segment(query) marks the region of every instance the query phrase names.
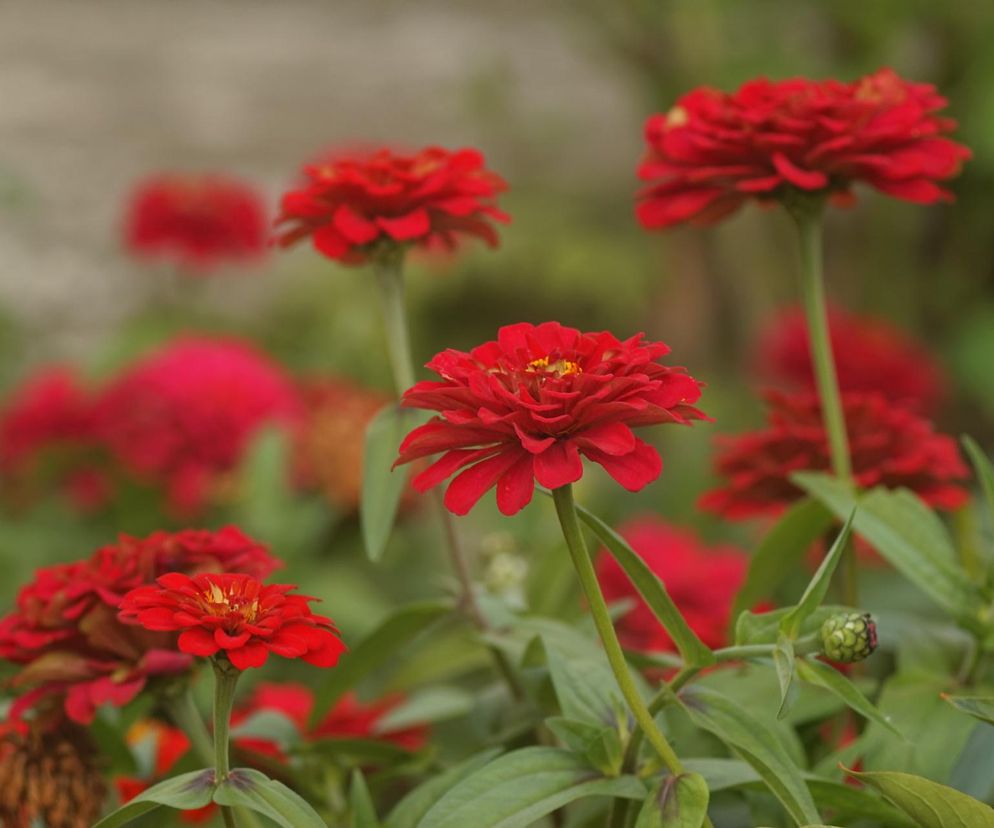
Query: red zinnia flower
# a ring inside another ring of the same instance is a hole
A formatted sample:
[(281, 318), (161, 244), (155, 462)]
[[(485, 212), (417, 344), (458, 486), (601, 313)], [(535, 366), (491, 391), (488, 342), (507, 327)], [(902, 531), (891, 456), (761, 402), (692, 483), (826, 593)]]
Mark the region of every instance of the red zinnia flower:
[[(878, 392), (892, 402), (909, 406), (925, 412), (933, 411), (943, 395), (946, 382), (939, 364), (920, 344), (883, 320), (852, 314), (834, 307), (829, 314), (830, 335), (841, 391)], [(806, 318), (801, 308), (793, 308), (777, 316), (766, 328), (758, 348), (761, 372), (773, 381), (797, 388), (815, 389)]]
[[(694, 631), (708, 647), (717, 648), (726, 645), (732, 605), (748, 569), (748, 557), (740, 550), (731, 546), (707, 547), (691, 530), (674, 527), (655, 517), (648, 517), (627, 523), (619, 530), (633, 549), (665, 584), (668, 592)], [(626, 648), (647, 652), (675, 650), (672, 640), (616, 561), (605, 549), (601, 549), (596, 560), (597, 575), (607, 600), (612, 603), (625, 599), (634, 601), (634, 606), (618, 619), (617, 626), (620, 640)]]
[(513, 515), (530, 502), (536, 482), (553, 489), (577, 481), (583, 474), (582, 456), (601, 465), (623, 487), (635, 492), (659, 476), (663, 464), (655, 448), (635, 437), (631, 428), (662, 423), (687, 423), (705, 416), (692, 405), (700, 396), (700, 385), (682, 369), (663, 365), (655, 361), (670, 351), (664, 343), (643, 341), (642, 334), (620, 341), (608, 332), (586, 333), (550, 321), (537, 326), (525, 322), (501, 328), (496, 339), (466, 353), (450, 349), (437, 355), (426, 365), (442, 377), (442, 381), (421, 381), (404, 393), (403, 406), (439, 411), (441, 415), (412, 431), (401, 444), (397, 465), (442, 452), (444, 456), (414, 478), (414, 487), (423, 492), (465, 468), (448, 486), (444, 505), (457, 514), (466, 514), (486, 491), (497, 486), (497, 505), (505, 515)]
[(39, 569), (33, 581), (18, 592), (16, 609), (0, 620), (0, 657), (22, 666), (10, 684), (28, 691), (15, 702), (14, 715), (47, 697), (63, 697), (66, 711), (73, 720), (88, 723), (101, 703), (125, 704), (141, 691), (150, 677), (185, 672), (191, 665), (191, 657), (175, 651), (175, 636), (124, 626), (117, 618), (117, 605), (127, 592), (167, 572), (231, 571), (236, 568), (266, 578), (280, 563), (262, 546), (232, 526), (219, 531), (189, 530), (173, 533), (157, 532), (144, 539), (122, 536), (117, 544), (100, 548), (87, 560)]
[[(817, 395), (806, 392), (794, 395), (770, 391), (766, 397), (770, 408), (766, 430), (722, 439), (716, 465), (726, 484), (702, 496), (701, 507), (734, 520), (765, 514), (775, 514), (804, 494), (790, 481), (790, 474), (799, 471), (828, 471), (831, 465), (829, 448)], [(845, 393), (842, 398), (855, 483), (861, 487), (909, 488), (934, 508), (955, 509), (969, 497), (964, 483), (969, 474), (952, 438), (935, 433), (930, 422), (876, 394)]]
[(251, 441), (266, 425), (293, 425), (299, 413), (299, 402), (294, 386), (282, 368), (247, 343), (231, 339), (181, 338), (136, 363), (110, 384), (97, 403), (97, 432), (122, 465), (141, 479), (165, 485), (171, 507), (180, 514), (192, 514), (221, 498), (230, 473), (235, 471)]
[(955, 121), (936, 115), (947, 103), (931, 85), (906, 81), (887, 68), (850, 83), (799, 78), (776, 82), (763, 79), (752, 80), (730, 94), (703, 86), (682, 97), (668, 113), (654, 115), (646, 123), (647, 154), (639, 169), (639, 178), (650, 183), (639, 193), (638, 218), (645, 228), (663, 228), (685, 221), (706, 225), (724, 217), (752, 198), (766, 203), (778, 200), (791, 190), (829, 194), (837, 204), (850, 202), (854, 183), (862, 182), (896, 198), (926, 204), (953, 198), (937, 183), (955, 176), (971, 151), (944, 136), (955, 128)]
[(181, 573), (169, 573), (158, 578), (156, 586), (143, 586), (129, 592), (121, 602), (120, 620), (155, 631), (179, 631), (178, 648), (193, 656), (210, 657), (223, 651), (234, 666), (241, 670), (263, 666), (271, 652), (289, 658), (301, 658), (318, 667), (332, 667), (345, 649), (330, 619), (312, 613), (308, 603), (314, 598), (289, 594), (295, 587), (288, 585), (265, 585), (246, 574), (203, 574), (190, 577)]
[(277, 224), (290, 225), (278, 234), (279, 245), (287, 247), (310, 235), (315, 248), (327, 257), (350, 264), (363, 263), (373, 251), (387, 246), (413, 244), (454, 249), (460, 236), (477, 236), (493, 247), (499, 243), (492, 221), (506, 222), (510, 218), (496, 207), (496, 196), (508, 188), (502, 178), (485, 168), (483, 155), (473, 148), (451, 151), (438, 147), (428, 147), (409, 154), (384, 148), (350, 154), (337, 152), (324, 160), (303, 167), (304, 184), (284, 195)]
[(149, 178), (137, 186), (128, 204), (124, 231), (127, 248), (138, 257), (171, 262), (188, 272), (204, 273), (224, 264), (259, 259), (267, 249), (267, 215), (262, 199), (251, 187), (235, 179), (216, 174), (199, 175), (164, 174)]

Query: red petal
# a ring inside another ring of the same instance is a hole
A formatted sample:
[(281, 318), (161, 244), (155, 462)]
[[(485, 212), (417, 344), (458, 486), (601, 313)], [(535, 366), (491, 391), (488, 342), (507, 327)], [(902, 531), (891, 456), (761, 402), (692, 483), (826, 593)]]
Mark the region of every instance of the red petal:
[(554, 489), (579, 480), (583, 471), (582, 461), (575, 442), (571, 440), (560, 440), (544, 452), (534, 457), (534, 474), (539, 483), (547, 488)]
[(405, 215), (394, 218), (377, 218), (377, 222), (394, 240), (403, 241), (414, 239), (426, 235), (430, 229), (430, 219), (425, 209), (419, 208)]
[(514, 515), (531, 501), (534, 490), (534, 482), (533, 459), (530, 455), (524, 455), (498, 479), (496, 490), (497, 505), (502, 514), (509, 516)]
[(326, 256), (333, 259), (340, 259), (348, 253), (351, 246), (339, 233), (331, 223), (315, 230), (312, 237), (312, 241), (316, 250)]
[(613, 456), (592, 448), (585, 448), (582, 453), (592, 461), (601, 465), (617, 482), (630, 491), (637, 491), (658, 477), (662, 469), (662, 461), (656, 449), (641, 440), (636, 439), (636, 448), (628, 454), (620, 457)]
[(592, 447), (605, 453), (616, 456), (621, 456), (629, 453), (635, 448), (636, 439), (630, 428), (622, 422), (605, 424), (588, 429), (577, 435), (576, 442), (581, 447)]
[(229, 650), (227, 652), (228, 658), (235, 667), (241, 670), (260, 667), (264, 665), (268, 658), (269, 651), (261, 642), (253, 641), (240, 648)]
[(362, 245), (370, 242), (377, 238), (380, 234), (378, 227), (374, 222), (360, 215), (346, 205), (342, 205), (336, 211), (333, 218), (334, 226), (340, 235), (354, 244)]
[(511, 467), (520, 457), (520, 450), (510, 449), (477, 463), (464, 471), (455, 478), (449, 486), (445, 494), (444, 503), (449, 510), (458, 515), (466, 515), (483, 495), (487, 491), (495, 485), (499, 477)]
[(183, 631), (178, 639), (178, 646), (181, 651), (195, 656), (208, 657), (214, 655), (221, 649), (210, 632), (200, 627)]
[(828, 177), (822, 172), (803, 170), (795, 165), (782, 153), (776, 152), (773, 156), (773, 163), (775, 168), (787, 181), (804, 190), (813, 190), (825, 188), (828, 183)]

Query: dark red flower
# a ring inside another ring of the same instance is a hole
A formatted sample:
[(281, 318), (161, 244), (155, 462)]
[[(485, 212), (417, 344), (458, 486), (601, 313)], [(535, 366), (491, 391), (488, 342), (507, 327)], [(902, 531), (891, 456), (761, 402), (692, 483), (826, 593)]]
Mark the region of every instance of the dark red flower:
[(236, 573), (222, 574), (206, 573), (191, 577), (177, 572), (156, 578), (156, 585), (138, 587), (127, 594), (121, 602), (119, 618), (126, 623), (139, 625), (148, 630), (180, 632), (177, 645), (181, 652), (200, 657), (212, 657), (223, 651), (234, 666), (240, 670), (263, 666), (271, 652), (287, 658), (300, 658), (318, 667), (332, 667), (345, 649), (330, 619), (312, 613), (308, 603), (314, 598), (289, 594), (295, 587), (287, 585), (266, 585), (248, 575)]
[(505, 515), (513, 515), (530, 502), (536, 482), (553, 489), (579, 480), (583, 472), (582, 456), (601, 465), (620, 485), (635, 492), (659, 476), (663, 464), (656, 449), (634, 436), (632, 428), (662, 423), (687, 423), (705, 416), (693, 406), (700, 394), (700, 384), (681, 369), (656, 362), (670, 350), (663, 342), (645, 342), (641, 334), (620, 342), (609, 332), (585, 333), (550, 321), (537, 326), (525, 322), (501, 328), (496, 339), (466, 353), (450, 349), (437, 355), (426, 365), (442, 377), (441, 381), (422, 381), (404, 393), (403, 406), (439, 411), (441, 415), (412, 431), (401, 444), (397, 465), (443, 452), (443, 456), (413, 479), (414, 486), (423, 493), (464, 468), (446, 489), (445, 505), (456, 514), (466, 514), (489, 489), (497, 487), (497, 505)]
[[(829, 313), (830, 336), (841, 391), (878, 392), (892, 402), (926, 412), (933, 411), (945, 393), (946, 379), (938, 363), (925, 348), (898, 329), (880, 319), (852, 314), (835, 307)], [(775, 317), (765, 328), (758, 347), (759, 371), (771, 381), (789, 388), (815, 388), (806, 318), (801, 308), (792, 308)]]
[[(633, 549), (663, 582), (669, 594), (694, 631), (709, 648), (725, 646), (734, 598), (744, 580), (748, 566), (748, 556), (733, 546), (708, 547), (690, 530), (672, 526), (654, 516), (628, 522), (619, 530)], [(621, 642), (626, 648), (647, 652), (675, 650), (672, 640), (633, 586), (624, 571), (606, 549), (601, 549), (596, 560), (597, 577), (608, 602), (633, 601), (635, 605), (619, 618), (616, 625)]]
[(122, 465), (141, 480), (164, 485), (171, 508), (179, 514), (190, 515), (223, 498), (232, 473), (236, 470), (253, 438), (267, 425), (292, 427), (299, 415), (299, 402), (294, 385), (282, 368), (245, 342), (232, 339), (181, 338), (139, 361), (110, 383), (97, 403), (97, 433)]
[(953, 198), (939, 183), (956, 175), (971, 151), (944, 136), (955, 128), (955, 121), (936, 115), (947, 103), (930, 84), (908, 82), (888, 68), (848, 84), (835, 80), (815, 81), (802, 78), (773, 82), (763, 78), (747, 82), (732, 94), (701, 86), (681, 98), (668, 113), (651, 116), (644, 127), (648, 148), (638, 176), (649, 183), (638, 195), (637, 215), (644, 228), (663, 228), (686, 221), (698, 224), (710, 224), (737, 210), (745, 201), (775, 202), (791, 191), (830, 195), (835, 203), (850, 203), (852, 185), (862, 182), (899, 199), (925, 204)]
[(265, 578), (280, 564), (265, 548), (232, 526), (219, 531), (189, 530), (173, 533), (157, 532), (144, 539), (122, 536), (118, 543), (100, 548), (87, 560), (39, 569), (34, 580), (19, 591), (15, 610), (0, 619), (0, 658), (22, 665), (10, 684), (24, 693), (14, 705), (17, 714), (46, 698), (60, 698), (72, 720), (90, 722), (97, 707), (105, 703), (124, 705), (136, 696), (151, 677), (183, 673), (192, 665), (190, 656), (176, 652), (175, 636), (123, 625), (117, 618), (117, 607), (125, 593), (167, 572), (231, 571), (237, 568)]
[(417, 244), (422, 247), (454, 249), (462, 236), (475, 236), (495, 247), (499, 242), (492, 221), (506, 222), (510, 218), (496, 207), (496, 196), (508, 188), (502, 178), (485, 168), (483, 155), (475, 149), (448, 150), (438, 147), (429, 147), (409, 153), (383, 148), (352, 153), (338, 152), (303, 168), (303, 184), (283, 196), (277, 225), (286, 225), (278, 234), (277, 242), (285, 248), (309, 236), (316, 250), (329, 258), (351, 264), (363, 263), (374, 251), (399, 245)]
[(109, 494), (109, 483), (105, 471), (97, 465), (94, 425), (93, 398), (71, 367), (59, 365), (45, 368), (31, 375), (10, 393), (0, 413), (0, 473), (13, 495), (31, 497), (34, 489), (51, 477), (76, 505), (87, 511), (104, 504)]
[[(701, 497), (701, 507), (733, 520), (766, 514), (776, 514), (804, 493), (790, 481), (790, 475), (799, 471), (830, 471), (830, 453), (817, 395), (807, 392), (791, 395), (780, 392), (768, 392), (768, 427), (761, 431), (721, 439), (716, 465), (725, 484)], [(965, 485), (969, 474), (953, 439), (935, 432), (930, 422), (878, 394), (844, 393), (843, 402), (855, 482), (862, 487), (908, 488), (934, 508), (953, 509), (963, 504), (969, 496)]]
[(219, 174), (190, 175), (178, 174), (162, 174), (147, 179), (136, 187), (127, 206), (124, 231), (125, 244), (132, 253), (142, 258), (171, 262), (190, 274), (204, 274), (221, 265), (254, 260), (263, 256), (267, 248), (268, 220), (263, 200), (252, 187), (238, 180)]

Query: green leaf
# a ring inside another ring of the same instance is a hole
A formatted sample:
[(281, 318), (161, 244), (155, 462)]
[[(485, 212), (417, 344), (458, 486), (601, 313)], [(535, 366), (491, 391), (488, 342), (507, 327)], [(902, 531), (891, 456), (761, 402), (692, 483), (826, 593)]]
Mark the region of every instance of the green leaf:
[(243, 807), (261, 814), (271, 819), (283, 828), (327, 828), (326, 824), (308, 802), (281, 782), (269, 778), (264, 774), (251, 768), (238, 768), (231, 771), (214, 792), (213, 801), (219, 805), (231, 807)]
[(799, 660), (796, 665), (798, 677), (802, 680), (825, 689), (837, 696), (851, 709), (868, 720), (875, 722), (903, 739), (903, 735), (897, 729), (866, 697), (845, 675), (822, 661), (812, 658)]
[(591, 796), (607, 796), (641, 800), (646, 794), (644, 785), (631, 775), (608, 779), (597, 775), (585, 761), (571, 752), (557, 748), (536, 746), (525, 748), (503, 755), (462, 780), (439, 799), (418, 824), (418, 828), (525, 828), (542, 817), (574, 801)]
[(607, 776), (618, 776), (623, 762), (624, 750), (618, 731), (614, 727), (596, 725), (585, 721), (580, 721), (563, 717), (552, 717), (545, 720), (545, 724), (567, 748), (583, 757), (591, 764)]
[(897, 570), (954, 617), (970, 629), (981, 631), (977, 617), (983, 605), (979, 590), (957, 564), (954, 546), (948, 532), (938, 517), (909, 490), (872, 489), (858, 498), (851, 488), (827, 475), (811, 473), (797, 473), (791, 477), (796, 484), (823, 503), (839, 518), (846, 517), (857, 504), (859, 508), (853, 527)]
[(466, 690), (453, 686), (436, 686), (422, 689), (409, 694), (402, 703), (391, 709), (374, 724), (373, 731), (378, 734), (388, 733), (414, 726), (446, 720), (463, 716), (473, 709), (475, 702), (473, 694)]
[(806, 588), (799, 602), (781, 621), (780, 631), (792, 639), (796, 639), (802, 624), (823, 602), (828, 590), (833, 575), (843, 554), (851, 534), (855, 512), (855, 508), (849, 514), (840, 532)]
[(779, 684), (781, 697), (777, 715), (777, 719), (783, 719), (789, 711), (792, 686), (795, 668), (795, 659), (793, 643), (782, 631), (772, 653)]
[(994, 697), (966, 696), (954, 695), (943, 693), (940, 697), (957, 710), (994, 726)]
[(994, 520), (994, 466), (986, 453), (972, 437), (964, 435), (961, 439), (974, 468), (984, 494), (991, 519)]
[(202, 769), (170, 778), (147, 789), (125, 805), (95, 823), (93, 828), (116, 828), (132, 821), (143, 814), (163, 806), (181, 810), (191, 810), (203, 807), (210, 803), (214, 788), (215, 772), (211, 769)]
[(815, 822), (819, 819), (813, 800), (799, 770), (792, 761), (773, 731), (734, 700), (701, 685), (685, 688), (680, 694), (681, 703), (693, 722), (702, 729), (713, 734), (753, 767), (798, 825)]
[(481, 768), (488, 764), (500, 754), (500, 750), (495, 748), (478, 754), (430, 778), (402, 798), (394, 807), (385, 822), (387, 828), (416, 828), (424, 816), (446, 792)]
[(428, 414), (420, 410), (404, 409), (392, 403), (384, 407), (370, 422), (366, 431), (363, 458), (362, 485), (360, 508), (360, 525), (366, 553), (374, 562), (381, 558), (392, 531), (401, 497), (409, 474), (409, 465), (393, 469), (401, 442), (409, 431), (426, 421)]
[[(795, 608), (787, 607), (762, 613), (755, 613), (748, 611), (741, 613), (736, 622), (735, 637), (735, 645), (764, 644), (775, 644), (778, 639), (782, 620)], [(838, 605), (823, 605), (815, 610), (811, 615), (803, 620), (799, 632), (799, 637), (817, 631), (828, 617), (836, 614), (850, 612), (850, 608)]]
[(663, 583), (643, 560), (617, 532), (585, 508), (576, 506), (580, 518), (606, 546), (670, 636), (687, 666), (707, 666), (715, 663), (714, 655), (692, 630), (668, 594)]
[(326, 672), (326, 676), (316, 691), (314, 708), (310, 720), (312, 725), (320, 721), (342, 695), (373, 670), (395, 658), (400, 648), (437, 620), (453, 610), (451, 603), (443, 601), (433, 601), (408, 605), (387, 618), (371, 633), (352, 649), (343, 655), (335, 669)]
[(300, 747), (295, 753), (317, 755), (326, 760), (346, 760), (384, 764), (394, 764), (410, 759), (412, 755), (411, 751), (383, 739), (359, 739), (328, 737), (324, 737), (308, 742)]
[(994, 828), (994, 809), (987, 805), (954, 789), (915, 775), (897, 772), (858, 772), (846, 769), (847, 774), (876, 789), (923, 828)]
[(376, 816), (375, 809), (369, 791), (362, 773), (358, 768), (352, 772), (350, 799), (351, 803), (351, 819), (350, 828), (380, 828), (380, 824)]
[(616, 682), (608, 664), (598, 649), (591, 649), (588, 656), (567, 658), (560, 654), (553, 641), (543, 638), (550, 674), (560, 708), (566, 717), (602, 726), (613, 726), (616, 721), (616, 712), (622, 704)]
[(738, 617), (740, 613), (751, 608), (764, 599), (769, 598), (780, 584), (804, 558), (811, 546), (832, 524), (833, 517), (820, 502), (805, 498), (792, 506), (764, 537), (751, 559), (746, 579), (735, 600), (731, 617)]
[(701, 828), (707, 815), (709, 799), (709, 788), (703, 777), (695, 773), (685, 773), (675, 777), (670, 775), (663, 777), (657, 784), (640, 811), (635, 828)]

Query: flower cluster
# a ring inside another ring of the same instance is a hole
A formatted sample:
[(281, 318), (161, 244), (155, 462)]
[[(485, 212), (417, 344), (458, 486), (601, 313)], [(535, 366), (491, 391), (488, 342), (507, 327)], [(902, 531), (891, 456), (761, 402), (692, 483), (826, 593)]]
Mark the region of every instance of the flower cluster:
[(402, 405), (441, 412), (426, 424), (412, 431), (401, 444), (398, 465), (442, 452), (442, 457), (414, 478), (414, 487), (423, 492), (462, 470), (447, 488), (444, 504), (456, 514), (466, 514), (487, 491), (496, 486), (498, 509), (512, 516), (531, 501), (535, 483), (554, 489), (579, 480), (583, 472), (582, 457), (599, 464), (621, 485), (634, 492), (657, 478), (662, 468), (657, 450), (635, 436), (632, 428), (663, 423), (687, 423), (705, 416), (692, 405), (700, 395), (700, 384), (680, 368), (665, 366), (656, 361), (670, 351), (663, 342), (646, 342), (639, 334), (621, 342), (609, 332), (586, 333), (552, 322), (536, 325), (522, 323), (501, 328), (496, 339), (466, 353), (450, 349), (437, 355), (427, 364), (442, 380), (420, 382), (404, 394)]
[(645, 228), (664, 228), (683, 222), (710, 224), (737, 210), (746, 201), (775, 202), (796, 191), (830, 196), (835, 203), (851, 202), (853, 185), (862, 182), (898, 199), (927, 204), (952, 197), (939, 183), (956, 175), (970, 151), (946, 137), (955, 127), (955, 122), (937, 114), (947, 103), (931, 85), (906, 81), (887, 68), (851, 83), (798, 78), (776, 82), (763, 79), (748, 81), (732, 94), (704, 87), (683, 95), (669, 112), (652, 116), (644, 127), (648, 150), (638, 174), (648, 185), (639, 193), (638, 218)]
[(191, 274), (205, 274), (225, 264), (249, 261), (262, 257), (267, 249), (267, 214), (262, 199), (251, 187), (238, 180), (219, 174), (198, 175), (164, 174), (151, 177), (139, 183), (132, 194), (126, 210), (124, 236), (126, 248), (140, 258), (171, 263)]
[(149, 631), (180, 632), (177, 643), (180, 652), (199, 657), (212, 657), (222, 653), (239, 670), (263, 666), (271, 652), (289, 658), (300, 658), (318, 667), (332, 667), (345, 649), (330, 619), (312, 613), (309, 603), (315, 599), (290, 593), (295, 587), (287, 585), (265, 585), (257, 578), (241, 573), (208, 573), (191, 576), (176, 571), (157, 577), (155, 585), (140, 586), (130, 591), (121, 601), (119, 618), (124, 623), (138, 625)]
[(100, 548), (87, 560), (41, 568), (33, 581), (19, 591), (15, 610), (0, 619), (0, 657), (21, 666), (11, 682), (14, 688), (24, 693), (13, 706), (15, 715), (47, 697), (62, 699), (68, 717), (78, 722), (89, 722), (98, 706), (108, 702), (119, 706), (133, 699), (152, 677), (181, 674), (192, 664), (189, 655), (177, 651), (174, 635), (155, 633), (125, 625), (117, 619), (118, 605), (126, 593), (168, 572), (241, 571), (263, 579), (280, 565), (267, 549), (232, 526), (219, 531), (189, 530), (173, 533), (157, 532), (143, 539), (122, 536), (117, 543)]
[[(749, 559), (743, 551), (731, 546), (708, 547), (692, 531), (670, 525), (658, 518), (647, 517), (629, 522), (620, 528), (620, 533), (660, 580), (692, 629), (707, 647), (717, 648), (725, 645), (735, 596), (744, 581)], [(647, 652), (674, 651), (673, 642), (642, 597), (638, 594), (625, 572), (608, 551), (602, 548), (596, 558), (597, 575), (607, 602), (633, 601), (634, 605), (617, 619), (618, 638), (626, 648)]]
[[(716, 467), (725, 480), (722, 486), (702, 496), (701, 507), (733, 520), (766, 514), (776, 514), (804, 494), (789, 478), (796, 471), (829, 471), (830, 453), (818, 398), (814, 393), (787, 394), (773, 391), (767, 394), (769, 411), (766, 429), (733, 437), (721, 437)], [(857, 485), (867, 488), (879, 486), (908, 488), (935, 508), (953, 509), (963, 504), (969, 495), (965, 485), (969, 473), (952, 438), (934, 432), (931, 423), (905, 408), (893, 404), (881, 395), (850, 393), (842, 396), (854, 478)]]
[(453, 250), (462, 236), (475, 236), (495, 247), (499, 239), (491, 222), (508, 222), (508, 216), (496, 207), (496, 197), (507, 188), (503, 180), (484, 166), (483, 156), (474, 148), (451, 151), (436, 146), (409, 153), (383, 148), (367, 151), (341, 152), (304, 167), (301, 186), (284, 194), (276, 224), (283, 225), (276, 240), (285, 248), (309, 236), (316, 250), (332, 259), (349, 264), (360, 264), (378, 251), (409, 244)]
[[(830, 338), (841, 391), (847, 392), (878, 392), (892, 402), (924, 412), (934, 411), (943, 396), (947, 381), (937, 361), (921, 344), (883, 320), (854, 314), (833, 307), (829, 313)], [(765, 327), (757, 348), (759, 373), (778, 385), (789, 389), (815, 389), (806, 318), (801, 308), (791, 308), (777, 316)]]

